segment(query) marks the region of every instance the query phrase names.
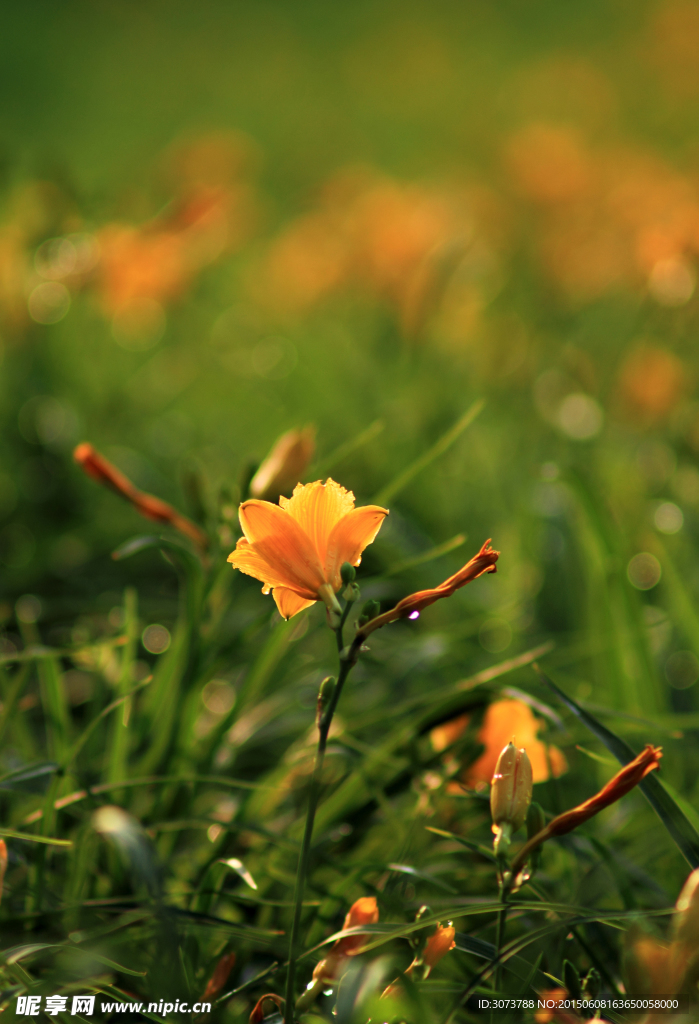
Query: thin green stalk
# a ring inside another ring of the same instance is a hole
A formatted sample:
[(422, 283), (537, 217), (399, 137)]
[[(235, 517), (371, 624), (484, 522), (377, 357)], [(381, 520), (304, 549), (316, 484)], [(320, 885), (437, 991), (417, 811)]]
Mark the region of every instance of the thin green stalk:
[(494, 987), (496, 992), (500, 991), (502, 966), (499, 960), (500, 952), (504, 942), (504, 938), (508, 908), (507, 902), (509, 891), (506, 885), (500, 884), (500, 899), (502, 906), (498, 914), (496, 933), (496, 955), (497, 959), (494, 977)]
[(294, 911), (289, 948), (289, 959), (285, 995), (285, 1024), (293, 1024), (294, 1020), (296, 959), (296, 951), (309, 863), (315, 816), (320, 796), (323, 765), (331, 723), (346, 680), (356, 661), (358, 645), (353, 643), (343, 658), (342, 627), (347, 616), (347, 608), (345, 608), (341, 623), (336, 631), (338, 647), (340, 654), (340, 669), (335, 689), (328, 705), (319, 722), (319, 736), (312, 777), (310, 783), (308, 805), (301, 851), (297, 871), (294, 898)]

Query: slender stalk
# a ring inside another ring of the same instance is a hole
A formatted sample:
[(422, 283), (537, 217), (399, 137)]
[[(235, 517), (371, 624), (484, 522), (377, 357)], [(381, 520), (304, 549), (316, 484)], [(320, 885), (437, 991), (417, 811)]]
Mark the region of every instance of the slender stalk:
[[(500, 884), (500, 900), (502, 905), (497, 917), (496, 940), (496, 956), (499, 958), (504, 941), (506, 923), (508, 908), (508, 901), (509, 890), (506, 885)], [(496, 992), (500, 990), (502, 969), (502, 965), (498, 959), (496, 966), (494, 978), (494, 987)]]
[(337, 682), (331, 699), (319, 722), (319, 735), (312, 776), (309, 789), (308, 805), (301, 851), (296, 876), (294, 899), (294, 911), (289, 948), (289, 962), (286, 982), (284, 1023), (293, 1024), (294, 1018), (296, 959), (296, 951), (302, 911), (304, 894), (309, 864), (315, 815), (320, 797), (323, 766), (328, 737), (333, 717), (345, 682), (356, 660), (356, 650), (353, 644), (346, 657), (342, 657), (342, 626), (346, 618), (347, 608), (341, 624), (336, 631), (338, 647), (340, 654), (340, 669)]

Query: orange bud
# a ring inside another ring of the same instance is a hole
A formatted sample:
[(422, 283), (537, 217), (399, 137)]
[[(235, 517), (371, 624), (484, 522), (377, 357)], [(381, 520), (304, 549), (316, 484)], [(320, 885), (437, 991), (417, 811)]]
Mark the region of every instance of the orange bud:
[(206, 550), (209, 540), (202, 529), (167, 503), (156, 497), (141, 491), (118, 469), (85, 441), (76, 447), (73, 454), (75, 460), (86, 474), (127, 500), (143, 516), (151, 520), (169, 525), (184, 534), (202, 550)]
[(313, 456), (315, 449), (315, 427), (309, 426), (301, 430), (291, 430), (284, 434), (277, 440), (272, 449), (255, 474), (250, 483), (250, 492), (253, 497), (276, 502), (280, 495), (290, 492), (303, 475)]
[(527, 861), (531, 852), (548, 839), (554, 836), (560, 836), (568, 833), (628, 793), (648, 774), (659, 767), (662, 749), (647, 744), (643, 751), (635, 758), (621, 769), (600, 791), (588, 800), (556, 817), (543, 829), (525, 844), (514, 859), (511, 869), (514, 877)]
[(522, 827), (525, 822), (532, 795), (532, 770), (530, 761), (524, 748), (517, 749), (511, 741), (500, 753), (491, 782), (490, 803), (494, 832), (498, 831), (499, 826), (508, 824), (513, 832)]
[(457, 572), (435, 588), (416, 592), (404, 598), (392, 609), (370, 620), (356, 635), (363, 639), (376, 629), (402, 618), (413, 616), (439, 599), (451, 596), (455, 591), (483, 574), (496, 571), (496, 563), (499, 557), (499, 552), (493, 550), (488, 539), (484, 544), (478, 554)]
[(211, 1000), (217, 997), (221, 992), (225, 986), (231, 971), (236, 961), (236, 954), (233, 952), (220, 958), (211, 977), (208, 982), (201, 1000)]
[(272, 993), (268, 993), (260, 997), (251, 1013), (249, 1019), (249, 1024), (259, 1024), (264, 1021), (265, 1017), (264, 1012), (264, 1003), (268, 1000), (275, 1004), (278, 1009), (283, 1013), (284, 1005), (284, 999), (276, 994)]
[[(328, 981), (337, 980), (344, 970), (344, 961), (346, 957), (354, 956), (366, 941), (363, 933), (343, 937), (337, 940), (326, 959), (319, 962), (314, 970), (313, 975), (314, 980), (322, 979)], [(352, 905), (345, 919), (343, 926), (343, 931), (348, 929), (378, 922), (379, 914), (376, 899), (372, 897), (362, 897)]]
[(438, 923), (435, 933), (428, 940), (423, 953), (423, 962), (430, 971), (451, 949), (455, 948), (455, 928), (450, 925), (445, 927)]

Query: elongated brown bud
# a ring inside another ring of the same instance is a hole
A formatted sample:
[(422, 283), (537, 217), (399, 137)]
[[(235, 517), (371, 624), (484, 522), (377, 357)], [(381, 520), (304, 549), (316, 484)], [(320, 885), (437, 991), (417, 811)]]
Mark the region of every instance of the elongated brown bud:
[(639, 755), (621, 769), (600, 791), (588, 800), (556, 817), (544, 828), (522, 847), (512, 864), (511, 870), (514, 878), (527, 861), (532, 851), (551, 837), (565, 835), (631, 791), (649, 772), (658, 769), (663, 750), (648, 744)]
[(220, 958), (216, 965), (212, 975), (207, 984), (201, 999), (207, 1001), (213, 1000), (223, 991), (231, 971), (236, 961), (236, 954), (232, 952)]
[(102, 485), (107, 487), (131, 503), (134, 508), (144, 517), (153, 521), (169, 525), (185, 535), (204, 552), (209, 544), (206, 533), (193, 522), (167, 503), (157, 497), (141, 491), (119, 470), (87, 442), (83, 442), (76, 447), (73, 454), (75, 460), (86, 474)]
[(363, 639), (376, 629), (402, 618), (417, 617), (422, 610), (438, 600), (452, 595), (457, 590), (485, 573), (496, 572), (496, 563), (499, 557), (499, 552), (493, 550), (489, 539), (483, 545), (480, 551), (455, 574), (436, 587), (428, 590), (419, 591), (404, 598), (392, 609), (372, 619), (361, 626), (357, 637)]

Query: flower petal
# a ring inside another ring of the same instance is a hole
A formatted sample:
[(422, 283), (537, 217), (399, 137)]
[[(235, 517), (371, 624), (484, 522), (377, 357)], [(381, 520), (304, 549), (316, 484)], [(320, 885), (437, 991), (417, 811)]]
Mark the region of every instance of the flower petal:
[[(273, 587), (288, 587), (288, 581), (285, 575), (280, 572), (278, 568), (273, 567), (257, 550), (255, 546), (250, 544), (247, 539), (241, 538), (238, 542), (235, 550), (229, 555), (227, 560), (232, 563), (235, 568), (259, 580), (264, 584), (267, 591)], [(309, 598), (312, 592), (308, 591)]]
[(325, 563), (325, 576), (336, 591), (341, 585), (340, 569), (344, 561), (356, 566), (360, 563), (362, 552), (375, 538), (388, 511), (378, 506), (369, 505), (353, 509), (335, 525), (328, 539)]
[(311, 540), (291, 515), (279, 506), (260, 500), (252, 499), (240, 505), (239, 516), (241, 525), (247, 539), (261, 558), (272, 568), (279, 582), (271, 585), (279, 585), (314, 596), (324, 582), (323, 568)]
[(339, 521), (354, 508), (354, 495), (329, 477), (325, 484), (319, 481), (304, 485), (300, 484), (296, 486), (291, 499), (280, 499), (280, 505), (300, 526), (310, 539), (316, 549), (321, 565), (326, 564), (326, 554), (329, 538), (333, 529)]
[(284, 619), (288, 619), (315, 603), (315, 600), (306, 599), (290, 589), (283, 587), (275, 587), (271, 593), (275, 601), (280, 614)]

